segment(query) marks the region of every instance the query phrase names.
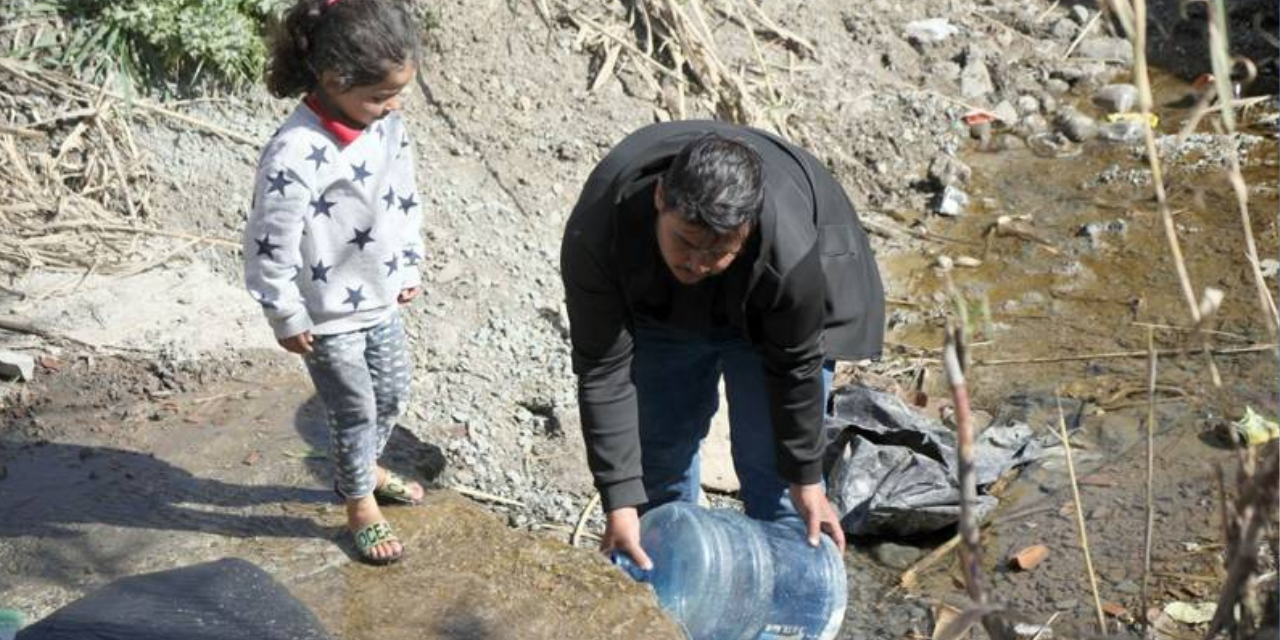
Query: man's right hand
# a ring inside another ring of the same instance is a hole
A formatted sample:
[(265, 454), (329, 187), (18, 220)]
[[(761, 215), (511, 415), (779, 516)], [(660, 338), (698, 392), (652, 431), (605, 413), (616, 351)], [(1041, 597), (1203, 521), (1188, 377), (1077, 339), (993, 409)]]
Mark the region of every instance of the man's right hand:
[(627, 554), (637, 566), (644, 570), (651, 570), (653, 565), (651, 560), (640, 545), (640, 530), (638, 513), (635, 507), (624, 507), (608, 512), (606, 526), (600, 547), (601, 551), (607, 552), (617, 550)]
[(284, 338), (278, 339), (278, 343), (289, 352), (301, 355), (311, 353), (314, 339), (311, 332), (307, 331), (297, 335)]

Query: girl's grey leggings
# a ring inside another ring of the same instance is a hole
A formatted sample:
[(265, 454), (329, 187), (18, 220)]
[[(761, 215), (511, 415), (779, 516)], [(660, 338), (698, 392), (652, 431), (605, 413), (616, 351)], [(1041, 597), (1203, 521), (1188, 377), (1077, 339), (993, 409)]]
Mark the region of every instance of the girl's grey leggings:
[(330, 435), (330, 454), (335, 464), (335, 488), (347, 498), (359, 498), (372, 494), (377, 482), (376, 465), (395, 425), (407, 405), (411, 386), (412, 364), (400, 315), (396, 313), (392, 318), (374, 327), (341, 334), (316, 336), (310, 353), (304, 359), (319, 396), (325, 405)]

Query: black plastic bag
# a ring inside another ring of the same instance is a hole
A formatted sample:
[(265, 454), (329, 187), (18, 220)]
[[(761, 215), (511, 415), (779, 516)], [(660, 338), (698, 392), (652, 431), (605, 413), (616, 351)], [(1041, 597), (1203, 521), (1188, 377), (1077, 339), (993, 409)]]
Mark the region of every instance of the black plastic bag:
[(333, 640), (310, 610), (263, 570), (245, 560), (229, 558), (178, 569), (121, 578), (67, 605), (19, 632), (17, 640)]

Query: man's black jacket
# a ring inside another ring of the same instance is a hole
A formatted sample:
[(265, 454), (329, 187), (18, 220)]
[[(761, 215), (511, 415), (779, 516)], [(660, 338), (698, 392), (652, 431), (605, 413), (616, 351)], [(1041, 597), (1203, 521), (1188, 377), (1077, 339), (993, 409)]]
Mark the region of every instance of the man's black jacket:
[(719, 276), (716, 317), (739, 329), (763, 357), (780, 473), (787, 482), (810, 484), (821, 480), (823, 402), (821, 368), (824, 359), (861, 359), (880, 355), (883, 340), (884, 298), (880, 276), (862, 227), (842, 188), (815, 157), (773, 135), (745, 127), (707, 121), (686, 121), (648, 125), (625, 138), (602, 160), (589, 177), (568, 222), (561, 250), (561, 268), (566, 293), (579, 402), (590, 467), (606, 510), (646, 503), (642, 480), (636, 392), (631, 376), (635, 320), (661, 321), (662, 297), (656, 284), (669, 278), (655, 239), (654, 184), (684, 145), (711, 131), (751, 146), (761, 156), (765, 181), (764, 204), (759, 223), (731, 267)]

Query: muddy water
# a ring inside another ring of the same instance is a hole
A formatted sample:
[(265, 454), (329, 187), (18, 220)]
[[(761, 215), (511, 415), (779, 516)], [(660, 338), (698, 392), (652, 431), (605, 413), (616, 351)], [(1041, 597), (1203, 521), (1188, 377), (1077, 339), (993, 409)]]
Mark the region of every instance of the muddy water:
[[(903, 307), (904, 312), (935, 317), (935, 322), (912, 322), (890, 333), (890, 340), (915, 347), (937, 348), (943, 335), (937, 316), (955, 307), (945, 300), (946, 280), (933, 266), (937, 256), (978, 258), (978, 268), (955, 268), (950, 275), (965, 298), (975, 331), (972, 358), (977, 362), (1145, 349), (1147, 325), (1154, 325), (1158, 348), (1188, 346), (1188, 335), (1170, 327), (1191, 323), (1149, 181), (1142, 172), (1147, 166), (1140, 148), (1094, 141), (1083, 146), (1074, 158), (1044, 158), (1027, 149), (990, 153), (973, 151), (963, 158), (973, 169), (970, 212), (956, 220), (929, 219), (929, 231), (956, 241), (934, 243), (925, 253), (894, 258), (887, 267), (888, 276), (899, 288), (890, 295), (924, 306)], [(1223, 348), (1270, 342), (1245, 254), (1241, 217), (1223, 170), (1197, 167), (1219, 155), (1219, 148), (1195, 141), (1164, 166), (1167, 189), (1185, 261), (1197, 296), (1208, 286), (1226, 293), (1220, 312), (1210, 324), (1212, 343)], [(1102, 360), (977, 367), (974, 374), (980, 397), (990, 402), (1016, 389), (1055, 383), (1063, 386), (1117, 368), (1124, 376), (1134, 370), (1125, 360)], [(1274, 257), (1280, 249), (1277, 231), (1277, 145), (1273, 134), (1246, 148), (1245, 178), (1250, 187), (1250, 210), (1260, 258)], [(1275, 357), (1244, 356), (1217, 358), (1224, 382), (1270, 390), (1276, 378)], [(1208, 377), (1204, 358), (1182, 358), (1188, 391), (1203, 390)], [(1185, 110), (1162, 107), (1160, 131), (1174, 132), (1186, 115)], [(1164, 77), (1158, 102), (1170, 102), (1187, 88)], [(1017, 233), (990, 233), (1001, 216), (1010, 216)], [(1099, 229), (1092, 238), (1086, 234), (1087, 225)], [(1096, 387), (1116, 382), (1098, 379)]]
[[(1098, 574), (1100, 600), (1123, 613), (1107, 617), (1108, 631), (1137, 636), (1144, 522), (1146, 361), (1142, 358), (1078, 356), (1145, 350), (1149, 328), (1158, 348), (1174, 350), (1200, 345), (1177, 327), (1191, 324), (1140, 149), (1094, 141), (1069, 158), (1044, 158), (1026, 148), (990, 153), (973, 150), (962, 157), (973, 169), (970, 212), (956, 219), (923, 218), (930, 233), (943, 238), (920, 252), (888, 258), (885, 269), (900, 321), (888, 338), (932, 373), (925, 388), (932, 395), (947, 395), (936, 363), (944, 318), (953, 312), (946, 275), (935, 267), (939, 256), (980, 259), (980, 266), (953, 268), (950, 277), (965, 299), (974, 332), (970, 381), (977, 407), (993, 413), (1010, 394), (1040, 397), (1043, 410), (1034, 423), (1044, 435), (1056, 423), (1052, 393), (1059, 389), (1067, 402), (1084, 401), (1073, 444), (1093, 562)], [(1215, 357), (1223, 386), (1213, 387), (1206, 357), (1170, 354), (1161, 357), (1155, 445), (1153, 572), (1150, 603), (1213, 600), (1221, 583), (1220, 557), (1209, 550), (1220, 538), (1215, 487), (1218, 466), (1234, 469), (1234, 456), (1219, 431), (1248, 405), (1271, 416), (1277, 415), (1276, 381), (1280, 374), (1274, 351)], [(1059, 638), (1096, 635), (1093, 593), (1087, 581), (1062, 447), (1057, 447), (1010, 486), (984, 537), (985, 580), (993, 599), (1006, 605), (1017, 622), (1042, 623), (1053, 616)], [(1208, 325), (1214, 347), (1235, 348), (1273, 342), (1259, 309), (1236, 201), (1224, 172), (1212, 163), (1219, 150), (1200, 141), (1164, 164), (1169, 201), (1195, 292), (1214, 286), (1226, 293), (1221, 309)], [(1253, 229), (1260, 258), (1274, 258), (1280, 251), (1277, 229), (1277, 145), (1274, 133), (1253, 129), (1264, 138), (1246, 149), (1244, 173), (1249, 187)], [(949, 559), (927, 570), (918, 588), (903, 595), (889, 589), (883, 599), (904, 606), (924, 602), (931, 613), (943, 602), (963, 601), (959, 568)], [(1032, 572), (1013, 572), (1006, 563), (1011, 554), (1035, 543), (1050, 547), (1049, 560)], [(1167, 76), (1159, 81), (1158, 104), (1171, 102), (1188, 88)], [(1162, 106), (1160, 131), (1175, 132), (1187, 112)], [(1001, 216), (1014, 216), (1019, 235), (988, 234)], [(1018, 364), (983, 363), (1023, 359), (1045, 360)], [(1096, 224), (1094, 238), (1082, 231)], [(1276, 279), (1266, 281), (1275, 296)]]

